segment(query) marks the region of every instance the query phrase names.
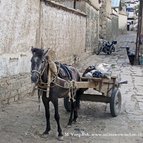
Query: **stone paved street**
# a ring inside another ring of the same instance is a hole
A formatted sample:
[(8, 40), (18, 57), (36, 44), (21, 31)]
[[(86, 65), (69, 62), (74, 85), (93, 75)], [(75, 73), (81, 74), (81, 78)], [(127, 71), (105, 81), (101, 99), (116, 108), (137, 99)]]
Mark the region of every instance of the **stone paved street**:
[[(127, 80), (129, 84), (122, 85), (120, 89), (122, 94), (122, 110), (120, 115), (114, 118), (110, 116), (109, 106), (103, 103), (87, 102), (81, 102), (81, 108), (79, 113), (79, 117), (77, 123), (70, 128), (66, 128), (66, 126), (69, 116), (65, 111), (62, 100), (60, 100), (60, 107), (61, 123), (65, 137), (63, 142), (68, 143), (143, 143), (143, 66), (130, 66), (128, 58), (124, 47), (129, 46), (134, 52), (136, 36), (136, 33), (132, 32), (127, 33), (129, 34), (118, 36), (118, 43), (116, 48), (116, 52), (109, 55), (102, 54), (98, 55), (93, 55), (89, 57), (83, 61), (78, 65), (80, 72), (81, 72), (90, 65), (94, 65), (100, 63), (106, 63), (114, 65), (113, 71), (113, 75), (118, 75), (118, 78), (122, 80)], [(51, 105), (51, 126), (52, 130), (48, 138), (41, 138), (40, 135), (45, 127), (45, 120), (43, 104), (41, 102), (41, 109), (39, 113), (38, 109), (37, 96), (25, 98), (19, 102), (13, 103), (4, 107), (0, 111), (0, 143), (54, 143), (58, 142), (56, 138), (56, 125), (53, 116), (53, 108)]]

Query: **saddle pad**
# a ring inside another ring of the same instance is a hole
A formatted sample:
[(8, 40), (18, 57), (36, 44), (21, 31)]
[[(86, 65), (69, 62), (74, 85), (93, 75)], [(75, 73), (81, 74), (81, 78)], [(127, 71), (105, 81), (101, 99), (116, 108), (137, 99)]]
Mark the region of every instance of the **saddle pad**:
[(72, 75), (71, 70), (67, 67), (68, 66), (64, 64), (60, 64), (60, 68), (61, 72), (60, 71), (60, 76), (63, 76), (60, 78), (64, 77), (62, 78), (66, 78), (66, 77), (70, 80), (72, 80)]

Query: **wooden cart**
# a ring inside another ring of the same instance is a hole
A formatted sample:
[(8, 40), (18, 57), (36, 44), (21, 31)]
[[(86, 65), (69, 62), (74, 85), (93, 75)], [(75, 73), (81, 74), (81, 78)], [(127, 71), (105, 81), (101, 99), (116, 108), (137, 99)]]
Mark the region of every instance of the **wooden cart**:
[[(127, 82), (128, 81), (121, 82), (117, 82), (116, 77), (106, 78), (90, 78), (82, 77), (82, 81), (78, 82), (73, 82), (74, 85), (72, 86), (75, 87), (77, 89), (86, 89), (84, 90), (91, 88), (99, 92), (97, 93), (101, 93), (99, 94), (95, 93), (97, 94), (92, 93), (92, 94), (83, 93), (81, 96), (81, 101), (87, 101), (100, 102), (109, 103), (110, 105), (111, 116), (112, 115), (114, 117), (118, 116), (119, 112), (120, 114), (121, 106), (121, 93), (119, 89), (119, 85), (122, 84), (126, 84)], [(68, 98), (65, 98), (64, 101), (65, 110), (70, 111), (70, 103)]]

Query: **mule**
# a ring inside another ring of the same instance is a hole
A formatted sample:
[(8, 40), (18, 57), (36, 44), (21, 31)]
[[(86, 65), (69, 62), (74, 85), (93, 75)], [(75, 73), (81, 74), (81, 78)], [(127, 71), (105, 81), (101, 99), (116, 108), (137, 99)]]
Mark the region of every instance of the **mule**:
[[(42, 93), (42, 100), (45, 108), (46, 124), (46, 128), (44, 132), (43, 131), (43, 135), (48, 134), (51, 128), (50, 125), (50, 119), (49, 102), (52, 102), (55, 110), (55, 114), (54, 116), (57, 123), (57, 126), (58, 136), (60, 140), (63, 136), (63, 135), (60, 123), (60, 118), (58, 106), (58, 98), (63, 98), (68, 96), (69, 92), (69, 90), (71, 89), (62, 87), (65, 81), (73, 80), (78, 81), (80, 81), (80, 75), (78, 71), (73, 67), (72, 66), (64, 65), (60, 63), (56, 62), (56, 68), (58, 68), (58, 73), (57, 77), (58, 77), (64, 80), (60, 80), (60, 85), (53, 81), (50, 84), (49, 90), (49, 94), (47, 97), (47, 86), (45, 87), (41, 87), (41, 85), (45, 84), (45, 86), (48, 82), (49, 61), (48, 59), (47, 52), (42, 49), (36, 48), (32, 48), (31, 51), (32, 51), (31, 66), (31, 81), (37, 85), (40, 91), (41, 89)], [(76, 122), (78, 116), (78, 112), (80, 100), (80, 90), (76, 90), (75, 88), (74, 93), (74, 99), (72, 98), (70, 99), (71, 105), (70, 117), (68, 123), (68, 125), (71, 125), (73, 121)], [(66, 69), (62, 68), (65, 67), (68, 72), (64, 70)]]

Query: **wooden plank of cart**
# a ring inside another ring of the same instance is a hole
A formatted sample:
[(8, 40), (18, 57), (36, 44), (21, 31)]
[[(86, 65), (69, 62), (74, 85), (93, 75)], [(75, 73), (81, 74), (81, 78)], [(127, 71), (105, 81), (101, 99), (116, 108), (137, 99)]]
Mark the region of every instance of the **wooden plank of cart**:
[[(86, 89), (84, 90), (91, 88), (99, 92), (100, 94), (95, 93), (97, 94), (92, 93), (92, 94), (83, 93), (81, 96), (81, 101), (87, 101), (100, 102), (109, 103), (110, 105), (111, 116), (112, 115), (114, 117), (118, 116), (120, 112), (121, 108), (121, 93), (119, 89), (120, 84), (127, 84), (127, 81), (119, 82), (118, 83), (115, 76), (110, 77), (112, 78), (95, 78), (91, 77), (91, 78), (82, 77), (82, 81), (77, 82), (75, 81), (72, 83), (74, 84), (73, 87), (75, 87), (77, 89)], [(68, 102), (68, 99), (64, 99), (64, 105), (67, 111), (71, 110), (70, 109), (70, 106)]]

